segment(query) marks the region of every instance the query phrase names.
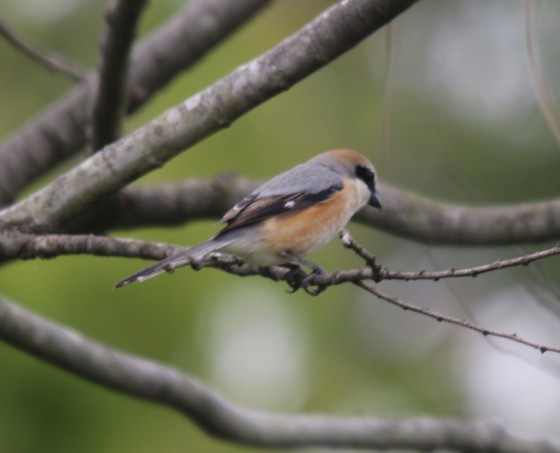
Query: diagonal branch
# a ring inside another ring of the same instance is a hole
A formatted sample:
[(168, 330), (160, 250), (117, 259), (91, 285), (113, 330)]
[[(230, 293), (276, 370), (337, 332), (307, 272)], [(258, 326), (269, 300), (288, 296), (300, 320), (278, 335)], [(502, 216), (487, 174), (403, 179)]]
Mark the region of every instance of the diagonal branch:
[(438, 449), (477, 452), (531, 453), (560, 450), (560, 446), (546, 440), (532, 441), (512, 434), (496, 423), (420, 418), (393, 420), (362, 416), (290, 415), (268, 413), (244, 408), (233, 404), (199, 381), (173, 368), (109, 348), (82, 335), (37, 315), (0, 297), (0, 339), (39, 358), (96, 384), (133, 397), (140, 398), (169, 407), (183, 414), (211, 435), (240, 444), (271, 447), (304, 447), (317, 446), (374, 449), (408, 449), (431, 451)]
[[(196, 2), (191, 2), (178, 14), (144, 40), (135, 46), (130, 67), (130, 95), (128, 113), (133, 112), (146, 102), (157, 91), (167, 84), (180, 72), (190, 67), (220, 42), (270, 2), (269, 0), (201, 0)], [(0, 206), (8, 204), (21, 189), (61, 161), (80, 150), (86, 142), (86, 133), (90, 115), (87, 107), (95, 81), (91, 80), (72, 90), (46, 112), (16, 132), (0, 146)]]
[(430, 309), (406, 302), (396, 297), (384, 293), (380, 291), (373, 285), (360, 280), (355, 284), (378, 298), (401, 308), (406, 311), (410, 311), (424, 315), (439, 321), (455, 325), (481, 333), (486, 336), (501, 338), (519, 343), (537, 350), (542, 353), (551, 352), (560, 353), (560, 347), (550, 346), (520, 337), (517, 333), (504, 332), (493, 329), (486, 328), (466, 319), (462, 319), (440, 313)]
[(0, 35), (4, 37), (11, 45), (48, 69), (60, 73), (77, 82), (85, 80), (87, 73), (85, 69), (57, 54), (41, 49), (17, 34), (1, 16), (0, 18)]
[(91, 133), (91, 142), (93, 151), (97, 150), (117, 139), (121, 134), (121, 125), (123, 116), (127, 107), (129, 82), (128, 72), (129, 66), (129, 56), (136, 33), (137, 25), (141, 14), (147, 4), (147, 0), (130, 1), (126, 0), (112, 0), (107, 7), (105, 18), (106, 24), (101, 36), (98, 69), (97, 86), (92, 116)]

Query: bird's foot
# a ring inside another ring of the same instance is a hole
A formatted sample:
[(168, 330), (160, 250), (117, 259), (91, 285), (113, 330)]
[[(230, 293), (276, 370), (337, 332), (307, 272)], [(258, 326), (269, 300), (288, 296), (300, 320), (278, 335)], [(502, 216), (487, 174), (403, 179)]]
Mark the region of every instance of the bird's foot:
[[(324, 270), (315, 264), (314, 265), (310, 273), (306, 273), (299, 265), (293, 264), (286, 264), (284, 266), (290, 269), (284, 276), (285, 281), (287, 282), (291, 289), (288, 293), (293, 293), (302, 288), (307, 293), (311, 295), (316, 296), (323, 292), (327, 287), (327, 285), (312, 285), (312, 282), (317, 275), (325, 274)], [(313, 289), (309, 286), (316, 286)]]

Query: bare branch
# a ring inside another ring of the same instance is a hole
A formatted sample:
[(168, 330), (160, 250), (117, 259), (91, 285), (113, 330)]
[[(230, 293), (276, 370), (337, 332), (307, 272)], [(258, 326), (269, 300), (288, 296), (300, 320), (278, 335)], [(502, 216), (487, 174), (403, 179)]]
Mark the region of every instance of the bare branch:
[(88, 74), (85, 69), (61, 56), (52, 52), (41, 49), (17, 34), (7, 23), (1, 16), (0, 18), (0, 35), (4, 37), (11, 45), (35, 61), (39, 63), (48, 69), (61, 74), (77, 82), (83, 81)]
[[(103, 256), (113, 256), (130, 257), (159, 260), (179, 251), (182, 247), (146, 241), (127, 239), (119, 239), (96, 235), (66, 235), (62, 234), (36, 235), (8, 230), (0, 230), (0, 261), (18, 258), (43, 258), (69, 254), (89, 254)], [(315, 276), (313, 284), (328, 286), (363, 280), (398, 280), (407, 281), (428, 280), (437, 281), (441, 279), (475, 277), (490, 272), (518, 266), (527, 266), (533, 262), (560, 255), (560, 243), (549, 248), (507, 259), (499, 259), (493, 262), (466, 268), (454, 268), (436, 271), (393, 271), (377, 264), (375, 257), (354, 241), (348, 232), (344, 231), (341, 235), (344, 246), (352, 250), (366, 262), (367, 267), (343, 271), (336, 271), (331, 274)], [(251, 275), (268, 275), (256, 270)]]
[(380, 291), (373, 285), (363, 281), (353, 282), (370, 293), (383, 300), (399, 307), (405, 310), (410, 311), (424, 315), (434, 319), (438, 321), (453, 324), (459, 326), (481, 333), (485, 336), (489, 336), (502, 338), (528, 346), (540, 351), (542, 353), (551, 352), (560, 353), (560, 347), (555, 347), (546, 345), (522, 338), (516, 333), (509, 333), (483, 327), (468, 320), (458, 318), (440, 313), (429, 309), (405, 302), (396, 297), (388, 295)]
[[(438, 280), (446, 278), (467, 277), (515, 266), (523, 265), (555, 255), (560, 255), (560, 244), (549, 249), (507, 260), (499, 260), (493, 263), (471, 268), (439, 271), (421, 271), (415, 272), (391, 271), (376, 264), (371, 256), (346, 233), (342, 235), (345, 246), (355, 251), (375, 266), (316, 275), (310, 284), (325, 287), (351, 282), (382, 299), (402, 308), (428, 316), (437, 320), (457, 325), (482, 333), (486, 336), (500, 337), (529, 346), (542, 352), (560, 352), (560, 348), (539, 343), (523, 338), (515, 333), (508, 333), (482, 327), (470, 321), (449, 316), (405, 302), (395, 297), (384, 294), (368, 283), (367, 280)], [(61, 255), (88, 254), (103, 256), (135, 257), (159, 260), (186, 249), (172, 245), (129, 239), (119, 239), (102, 236), (88, 235), (52, 235), (36, 236), (18, 233), (0, 234), (0, 262), (15, 258), (50, 258)], [(245, 264), (236, 257), (227, 254), (215, 253), (208, 256), (189, 263), (195, 269), (206, 267), (217, 268), (238, 276), (251, 276), (258, 275), (278, 281), (284, 280), (288, 270), (280, 265), (264, 269)]]
[(383, 268), (379, 265), (377, 263), (376, 257), (372, 255), (363, 247), (353, 240), (348, 230), (344, 229), (338, 234), (344, 246), (345, 247), (353, 251), (360, 257), (364, 260), (367, 266), (371, 269), (372, 273), (372, 278), (376, 281), (380, 281), (382, 277)]
[(82, 335), (28, 311), (22, 307), (0, 298), (0, 339), (35, 356), (96, 384), (118, 392), (167, 406), (183, 414), (211, 435), (240, 444), (273, 447), (300, 447), (321, 446), (388, 450), (411, 448), (415, 450), (430, 451), (441, 449), (476, 452), (532, 453), (560, 451), (560, 445), (545, 440), (531, 441), (512, 434), (496, 423), (412, 418), (401, 420), (389, 420), (366, 416), (284, 415), (256, 411), (236, 406), (199, 381), (173, 368), (109, 348)]
[(410, 271), (406, 272), (402, 271), (388, 271), (384, 269), (379, 272), (379, 278), (386, 280), (404, 280), (408, 281), (415, 280), (430, 280), (437, 281), (441, 279), (463, 277), (476, 277), (481, 274), (512, 267), (521, 266), (528, 266), (530, 263), (560, 254), (560, 245), (558, 244), (550, 248), (509, 259), (499, 259), (491, 263), (473, 267), (460, 269), (452, 268), (447, 270), (437, 271), (417, 271), (419, 272)]
[(356, 243), (350, 235), (348, 231), (344, 230), (341, 234), (341, 238), (344, 246), (352, 250), (365, 261), (368, 266), (372, 269), (369, 278), (377, 281), (386, 280), (402, 280), (406, 281), (421, 280), (430, 280), (437, 281), (442, 279), (466, 277), (476, 277), (479, 275), (490, 272), (518, 266), (527, 266), (533, 262), (545, 259), (553, 256), (560, 255), (560, 242), (550, 248), (508, 259), (499, 259), (491, 263), (473, 267), (460, 269), (454, 268), (438, 271), (392, 271), (377, 264), (375, 257), (368, 253), (363, 247)]
[(506, 245), (552, 241), (557, 240), (560, 234), (560, 198), (530, 203), (521, 203), (505, 205), (493, 205), (478, 207), (453, 204), (438, 201), (386, 185), (380, 185), (379, 190), (380, 196), (383, 201), (383, 212), (373, 209), (363, 209), (356, 218), (361, 222), (375, 226), (390, 233), (422, 242), (437, 244)]
[[(112, 229), (137, 228), (144, 226), (176, 225), (200, 219), (218, 219), (232, 206), (257, 187), (258, 182), (233, 174), (222, 174), (210, 179), (191, 179), (175, 183), (169, 183), (152, 186), (140, 186), (128, 187), (119, 193), (117, 203), (105, 206), (105, 211), (98, 214), (94, 227), (99, 231), (107, 231)], [(92, 231), (92, 222), (86, 221), (84, 226), (86, 231)]]
[[(560, 199), (510, 205), (497, 205), (478, 207), (445, 203), (431, 199), (384, 184), (379, 184), (378, 190), (383, 200), (383, 212), (367, 208), (358, 213), (354, 220), (402, 237), (432, 244), (463, 244), (487, 246), (545, 242), (560, 237)], [(94, 227), (103, 232), (114, 228), (132, 228), (157, 225), (174, 225), (203, 218), (219, 218), (224, 212), (257, 187), (260, 182), (227, 173), (208, 180), (190, 180), (153, 186), (130, 186), (119, 197), (119, 202), (97, 217)], [(90, 224), (80, 231), (94, 231)]]
[(140, 176), (158, 167), (204, 138), (222, 129), (247, 112), (298, 82), (356, 45), (418, 0), (395, 1), (383, 0), (349, 0), (334, 5), (300, 30), (277, 46), (249, 63), (238, 68), (230, 74), (174, 108), (170, 109), (141, 128), (106, 148), (15, 206), (3, 212), (1, 220), (29, 231), (40, 232), (58, 231), (69, 219), (75, 218), (94, 202), (112, 194)]
[[(94, 235), (65, 235), (61, 234), (45, 235), (32, 235), (8, 230), (0, 232), (0, 262), (15, 259), (50, 258), (62, 255), (87, 254), (99, 256), (109, 256), (160, 260), (178, 252), (184, 251), (186, 247), (140, 240), (116, 238)], [(343, 241), (344, 245), (366, 260), (367, 267), (348, 270), (339, 270), (315, 276), (311, 282), (314, 285), (329, 286), (338, 285), (349, 282), (393, 280), (408, 281), (429, 280), (436, 281), (452, 278), (476, 277), (482, 274), (513, 267), (522, 266), (554, 256), (560, 255), (560, 243), (550, 248), (508, 259), (501, 259), (483, 265), (466, 268), (457, 268), (435, 271), (393, 271), (377, 264), (374, 258), (353, 240), (346, 231)], [(197, 261), (197, 268), (206, 267), (213, 267), (222, 269), (240, 276), (259, 275), (277, 280), (282, 280), (286, 272), (285, 268), (274, 266), (268, 270), (246, 265), (240, 267), (240, 261), (226, 254), (216, 253), (210, 258)]]
[(147, 4), (147, 0), (112, 0), (107, 7), (105, 15), (106, 25), (101, 36), (98, 69), (97, 87), (93, 109), (91, 131), (91, 142), (93, 151), (97, 150), (117, 139), (121, 134), (121, 125), (123, 116), (127, 107), (129, 82), (128, 72), (129, 66), (129, 56), (136, 33), (137, 25), (141, 14)]
[[(130, 96), (128, 113), (133, 112), (142, 105), (158, 90), (167, 84), (180, 72), (190, 67), (221, 41), (268, 4), (271, 0), (205, 0), (190, 3), (175, 17), (135, 47), (130, 68)], [(90, 116), (88, 107), (94, 84), (92, 79), (71, 91), (45, 113), (22, 128), (0, 146), (0, 206), (8, 204), (21, 189), (58, 163), (82, 148), (86, 142), (86, 131)]]
[[(98, 256), (106, 256), (151, 259), (160, 260), (184, 248), (169, 244), (150, 242), (131, 239), (117, 239), (103, 236), (87, 235), (46, 235), (44, 236), (31, 236), (20, 248), (18, 254), (22, 259), (39, 258), (52, 258), (57, 256), (66, 255), (86, 254)], [(0, 259), (3, 257), (0, 252)]]

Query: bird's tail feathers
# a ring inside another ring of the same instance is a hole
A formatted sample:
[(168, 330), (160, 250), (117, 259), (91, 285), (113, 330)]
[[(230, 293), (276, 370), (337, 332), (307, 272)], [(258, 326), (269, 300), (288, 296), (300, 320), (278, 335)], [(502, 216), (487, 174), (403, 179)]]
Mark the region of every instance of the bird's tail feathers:
[(161, 260), (154, 264), (141, 270), (134, 274), (122, 280), (116, 284), (115, 288), (119, 288), (135, 282), (142, 282), (158, 275), (164, 272), (172, 272), (177, 268), (190, 264), (194, 260), (202, 257), (212, 252), (216, 251), (229, 244), (230, 241), (213, 240), (212, 239), (189, 249)]

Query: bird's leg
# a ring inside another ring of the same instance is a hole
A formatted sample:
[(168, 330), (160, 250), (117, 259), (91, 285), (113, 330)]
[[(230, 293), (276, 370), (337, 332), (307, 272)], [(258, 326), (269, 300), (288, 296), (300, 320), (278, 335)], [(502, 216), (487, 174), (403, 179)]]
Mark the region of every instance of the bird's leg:
[(327, 285), (317, 285), (317, 289), (313, 290), (309, 289), (311, 281), (317, 276), (326, 273), (319, 265), (303, 258), (297, 255), (292, 254), (288, 252), (283, 252), (282, 256), (292, 261), (295, 261), (308, 267), (313, 270), (307, 275), (300, 266), (292, 263), (285, 264), (284, 266), (290, 268), (290, 270), (285, 277), (287, 282), (292, 289), (292, 293), (301, 288), (309, 294), (315, 296), (324, 291), (327, 287)]

